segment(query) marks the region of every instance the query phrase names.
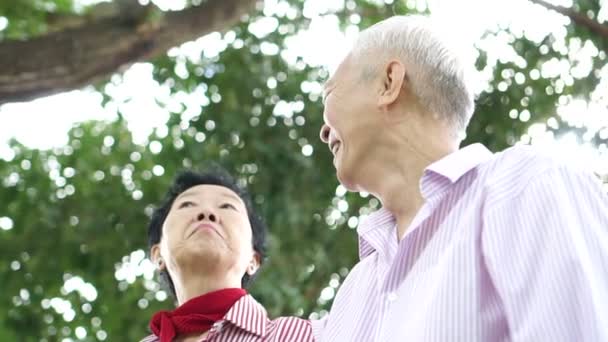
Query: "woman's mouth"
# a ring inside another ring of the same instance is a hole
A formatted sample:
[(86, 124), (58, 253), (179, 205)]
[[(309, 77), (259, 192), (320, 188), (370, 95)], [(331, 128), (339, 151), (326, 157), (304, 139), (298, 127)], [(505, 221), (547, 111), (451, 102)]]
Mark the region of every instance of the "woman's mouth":
[(212, 231), (216, 233), (221, 236), (217, 227), (214, 225), (213, 224), (204, 222), (197, 225), (193, 230), (191, 234), (192, 235), (200, 231), (204, 232), (208, 231)]

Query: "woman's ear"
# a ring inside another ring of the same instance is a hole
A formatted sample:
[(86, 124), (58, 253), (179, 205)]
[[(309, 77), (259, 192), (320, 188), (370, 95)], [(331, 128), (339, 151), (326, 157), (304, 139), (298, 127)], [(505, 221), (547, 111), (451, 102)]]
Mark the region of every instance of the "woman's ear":
[(157, 266), (158, 270), (164, 270), (166, 266), (165, 266), (164, 262), (160, 253), (160, 245), (158, 244), (154, 244), (150, 250), (150, 254), (152, 262)]
[(258, 252), (254, 252), (254, 253), (247, 268), (246, 273), (251, 276), (255, 274), (260, 267), (261, 265), (261, 258)]

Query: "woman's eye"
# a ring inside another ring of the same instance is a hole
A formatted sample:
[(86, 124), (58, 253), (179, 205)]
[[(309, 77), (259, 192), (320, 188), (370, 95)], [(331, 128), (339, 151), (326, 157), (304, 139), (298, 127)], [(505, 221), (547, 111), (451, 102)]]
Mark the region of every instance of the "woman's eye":
[(225, 203), (221, 205), (220, 208), (225, 209), (231, 209), (236, 210), (236, 207), (233, 205), (229, 203)]
[(177, 207), (180, 208), (190, 207), (194, 205), (194, 203), (190, 201), (185, 201), (181, 203), (179, 203), (181, 204)]

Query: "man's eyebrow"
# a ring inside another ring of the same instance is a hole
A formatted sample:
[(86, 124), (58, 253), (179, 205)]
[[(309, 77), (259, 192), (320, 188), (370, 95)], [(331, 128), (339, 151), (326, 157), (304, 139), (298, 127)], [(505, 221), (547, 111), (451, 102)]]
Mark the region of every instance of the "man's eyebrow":
[(333, 86), (333, 83), (331, 79), (329, 80), (323, 84), (322, 91), (322, 103), (324, 104), (325, 102), (328, 90), (329, 89)]

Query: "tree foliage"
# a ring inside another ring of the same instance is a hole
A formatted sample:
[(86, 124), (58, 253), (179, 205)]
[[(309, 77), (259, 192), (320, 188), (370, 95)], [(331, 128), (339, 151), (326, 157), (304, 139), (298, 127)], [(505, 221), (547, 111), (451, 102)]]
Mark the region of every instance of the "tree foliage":
[[(265, 13), (262, 5), (223, 35), (227, 47), (217, 55), (191, 59), (167, 54), (151, 61), (155, 80), (169, 87), (176, 100), (185, 94), (197, 94), (202, 102), (195, 108), (184, 102), (158, 103), (172, 113), (166, 127), (153, 132), (146, 144), (135, 144), (123, 116), (113, 122), (86, 122), (76, 125), (69, 133), (68, 145), (50, 150), (35, 150), (11, 140), (14, 157), (0, 162), (0, 293), (0, 341), (58, 341), (87, 332), (86, 340), (137, 340), (147, 333), (147, 322), (153, 311), (172, 306), (159, 292), (148, 262), (144, 260), (146, 227), (153, 205), (159, 201), (179, 168), (203, 166), (210, 161), (219, 161), (248, 185), (270, 228), (270, 257), (252, 290), (273, 316), (318, 313), (330, 308), (332, 294), (357, 259), (356, 217), (380, 206), (376, 199), (342, 191), (335, 178), (329, 150), (317, 139), (322, 120), (320, 94), (303, 84), (315, 84), (327, 78), (327, 70), (303, 62), (289, 63), (281, 56), (287, 39), (311, 23), (303, 14), (306, 1), (290, 1), (286, 13)], [(555, 59), (571, 62), (574, 57), (557, 42), (560, 38), (548, 34), (540, 45), (505, 29), (487, 35), (507, 34), (520, 61), (488, 60), (488, 51), (479, 50), (478, 69), (490, 68), (493, 76), (487, 89), (478, 97), (476, 113), (464, 143), (481, 142), (497, 151), (516, 143), (533, 123), (547, 123), (556, 134), (573, 129), (556, 114), (557, 105), (574, 98), (586, 98), (599, 83), (599, 70), (606, 66), (606, 39), (572, 23), (567, 27), (566, 45), (591, 44), (597, 48), (590, 74), (564, 81), (563, 76), (547, 77), (535, 76), (543, 64)], [(9, 20), (3, 39), (45, 34), (44, 20), (52, 12), (76, 13), (70, 0), (32, 0), (0, 4), (0, 14)], [(414, 13), (403, 1), (388, 6), (374, 1), (350, 1), (334, 14), (345, 28), (358, 16), (357, 24), (361, 29), (395, 13)], [(277, 21), (277, 29), (261, 37), (251, 33), (250, 24), (268, 16)], [(575, 0), (577, 12), (598, 14), (600, 7), (597, 1)], [(600, 131), (591, 132), (594, 144), (605, 146), (607, 137)], [(107, 104), (117, 102), (102, 84), (98, 88)], [(278, 53), (263, 53), (263, 44), (276, 44)]]

